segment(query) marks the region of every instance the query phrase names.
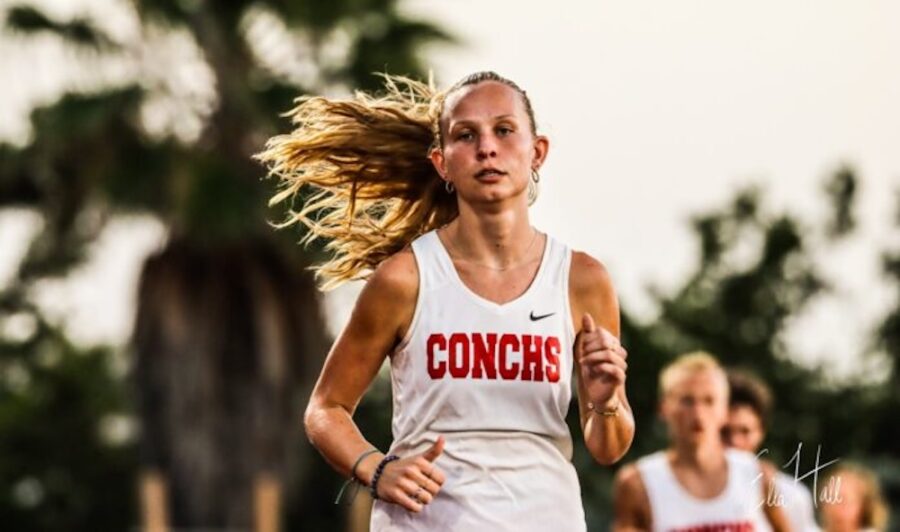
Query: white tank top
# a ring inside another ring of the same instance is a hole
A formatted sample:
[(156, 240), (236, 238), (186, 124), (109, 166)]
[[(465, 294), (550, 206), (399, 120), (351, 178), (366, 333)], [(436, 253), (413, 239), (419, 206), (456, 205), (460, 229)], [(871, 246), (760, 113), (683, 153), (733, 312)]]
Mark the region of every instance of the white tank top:
[(812, 497), (808, 488), (794, 478), (779, 471), (774, 478), (777, 497), (775, 504), (781, 505), (791, 526), (791, 532), (818, 532), (819, 528), (815, 520)]
[(371, 525), (373, 531), (414, 530), (507, 530), (513, 532), (586, 529), (577, 476), (571, 463), (572, 443), (565, 417), (570, 404), (574, 333), (568, 297), (568, 280), (572, 250), (548, 235), (539, 268), (529, 288), (514, 300), (501, 305), (484, 299), (464, 285), (436, 232), (431, 230), (411, 243), (419, 274), (418, 300), (407, 335), (391, 355), (393, 406), (392, 430), (394, 439), (390, 452), (403, 457), (426, 450), (442, 433), (446, 440), (445, 450), (435, 463), (448, 475), (440, 493), (420, 514), (413, 514), (396, 505), (379, 500), (373, 506)]
[(763, 484), (759, 477), (761, 470), (758, 461), (752, 453), (728, 448), (725, 453), (728, 470), (728, 477), (726, 487), (721, 494), (711, 499), (700, 499), (687, 492), (678, 481), (671, 468), (665, 450), (639, 459), (637, 465), (650, 502), (653, 530), (659, 532), (769, 532), (771, 528), (760, 506)]

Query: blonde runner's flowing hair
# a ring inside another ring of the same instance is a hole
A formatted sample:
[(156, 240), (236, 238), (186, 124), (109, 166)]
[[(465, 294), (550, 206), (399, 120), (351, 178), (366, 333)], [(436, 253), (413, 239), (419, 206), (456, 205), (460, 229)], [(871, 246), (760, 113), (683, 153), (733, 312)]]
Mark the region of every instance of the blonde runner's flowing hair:
[[(440, 122), (444, 99), (455, 89), (485, 81), (499, 81), (517, 89), (522, 96), (534, 131), (533, 113), (527, 95), (514, 83), (492, 72), (480, 72), (468, 76), (445, 91), (435, 90), (432, 79), (426, 84), (406, 77), (383, 74), (386, 92), (378, 97), (357, 90), (352, 98), (339, 100), (316, 96), (303, 96), (295, 100), (296, 106), (286, 113), (295, 127), (291, 133), (272, 137), (255, 157), (268, 167), (269, 175), (277, 178), (279, 191), (268, 201), (271, 206), (290, 200), (288, 218), (272, 226), (280, 229), (299, 222), (309, 230), (300, 243), (307, 244), (318, 238), (328, 241), (324, 249), (333, 253), (329, 260), (313, 267), (325, 291), (351, 280), (365, 278), (384, 260), (402, 249), (418, 236), (448, 223), (458, 216), (457, 194), (448, 192), (443, 181), (429, 159), (430, 149), (442, 146)], [(299, 198), (303, 203), (299, 211), (294, 210), (293, 203)]]

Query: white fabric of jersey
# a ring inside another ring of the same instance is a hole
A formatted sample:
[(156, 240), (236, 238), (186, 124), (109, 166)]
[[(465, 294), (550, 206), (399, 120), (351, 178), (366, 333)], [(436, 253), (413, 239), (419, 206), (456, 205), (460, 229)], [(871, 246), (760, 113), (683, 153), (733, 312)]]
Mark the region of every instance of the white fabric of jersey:
[(514, 300), (500, 305), (479, 296), (462, 282), (447, 251), (433, 230), (417, 238), (412, 244), (419, 275), (419, 287), (415, 311), (406, 337), (390, 356), (393, 400), (392, 432), (394, 440), (389, 452), (404, 457), (425, 451), (441, 434), (446, 438), (445, 451), (435, 462), (448, 477), (437, 497), (418, 514), (382, 500), (375, 501), (370, 522), (372, 531), (545, 531), (549, 530), (584, 531), (585, 523), (577, 475), (571, 463), (572, 444), (565, 418), (571, 400), (574, 332), (568, 296), (568, 282), (571, 259), (570, 248), (548, 235), (538, 271), (528, 289)]
[(775, 476), (776, 494), (781, 497), (776, 500), (778, 504), (784, 503), (782, 507), (787, 517), (793, 532), (817, 532), (821, 529), (817, 525), (815, 518), (814, 506), (811, 493), (807, 487), (800, 482), (795, 482), (793, 477), (779, 471)]
[(653, 532), (769, 532), (771, 528), (760, 506), (763, 489), (760, 464), (752, 453), (728, 448), (725, 453), (728, 470), (728, 477), (725, 489), (718, 496), (708, 499), (700, 499), (687, 492), (680, 484), (671, 468), (666, 451), (660, 451), (638, 460), (637, 466), (650, 501)]

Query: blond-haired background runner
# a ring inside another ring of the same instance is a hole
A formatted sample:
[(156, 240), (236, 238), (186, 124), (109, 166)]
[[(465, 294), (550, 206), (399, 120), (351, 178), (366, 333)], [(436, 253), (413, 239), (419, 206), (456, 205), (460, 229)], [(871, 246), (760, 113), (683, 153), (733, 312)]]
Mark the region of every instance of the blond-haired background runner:
[(765, 503), (765, 492), (773, 473), (770, 469), (763, 467), (753, 454), (733, 449), (726, 449), (721, 438), (721, 431), (727, 421), (729, 391), (726, 374), (714, 357), (707, 353), (698, 352), (683, 355), (663, 369), (660, 375), (660, 415), (667, 424), (670, 441), (668, 449), (652, 454), (622, 468), (618, 473), (614, 489), (615, 507), (614, 529), (618, 532), (633, 531), (686, 532), (758, 532), (770, 530), (784, 531), (791, 529), (781, 508)]

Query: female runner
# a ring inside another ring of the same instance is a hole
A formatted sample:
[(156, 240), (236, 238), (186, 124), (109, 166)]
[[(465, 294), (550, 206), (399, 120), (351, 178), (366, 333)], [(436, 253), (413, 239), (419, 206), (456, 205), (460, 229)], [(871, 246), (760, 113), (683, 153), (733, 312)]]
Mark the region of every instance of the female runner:
[[(634, 436), (634, 420), (625, 392), (627, 353), (619, 342), (619, 311), (615, 292), (603, 264), (531, 226), (528, 208), (536, 196), (539, 172), (549, 150), (548, 138), (538, 134), (529, 97), (516, 84), (492, 72), (478, 72), (442, 92), (407, 78), (385, 76), (387, 92), (382, 98), (359, 93), (350, 101), (305, 96), (291, 113), (297, 128), (290, 134), (272, 138), (259, 156), (284, 186), (272, 204), (306, 193), (304, 207), (279, 227), (298, 221), (309, 228), (308, 239), (325, 238), (335, 257), (316, 268), (327, 289), (351, 278), (368, 278), (348, 322), (331, 349), (305, 412), (306, 435), (335, 469), (369, 488), (375, 499), (371, 517), (371, 530), (585, 530), (578, 478), (571, 463), (572, 442), (565, 420), (570, 401), (574, 372), (584, 443), (599, 464), (612, 464), (626, 453)], [(392, 446), (383, 453), (368, 443), (353, 421), (353, 412), (387, 356), (390, 360), (393, 397)]]

